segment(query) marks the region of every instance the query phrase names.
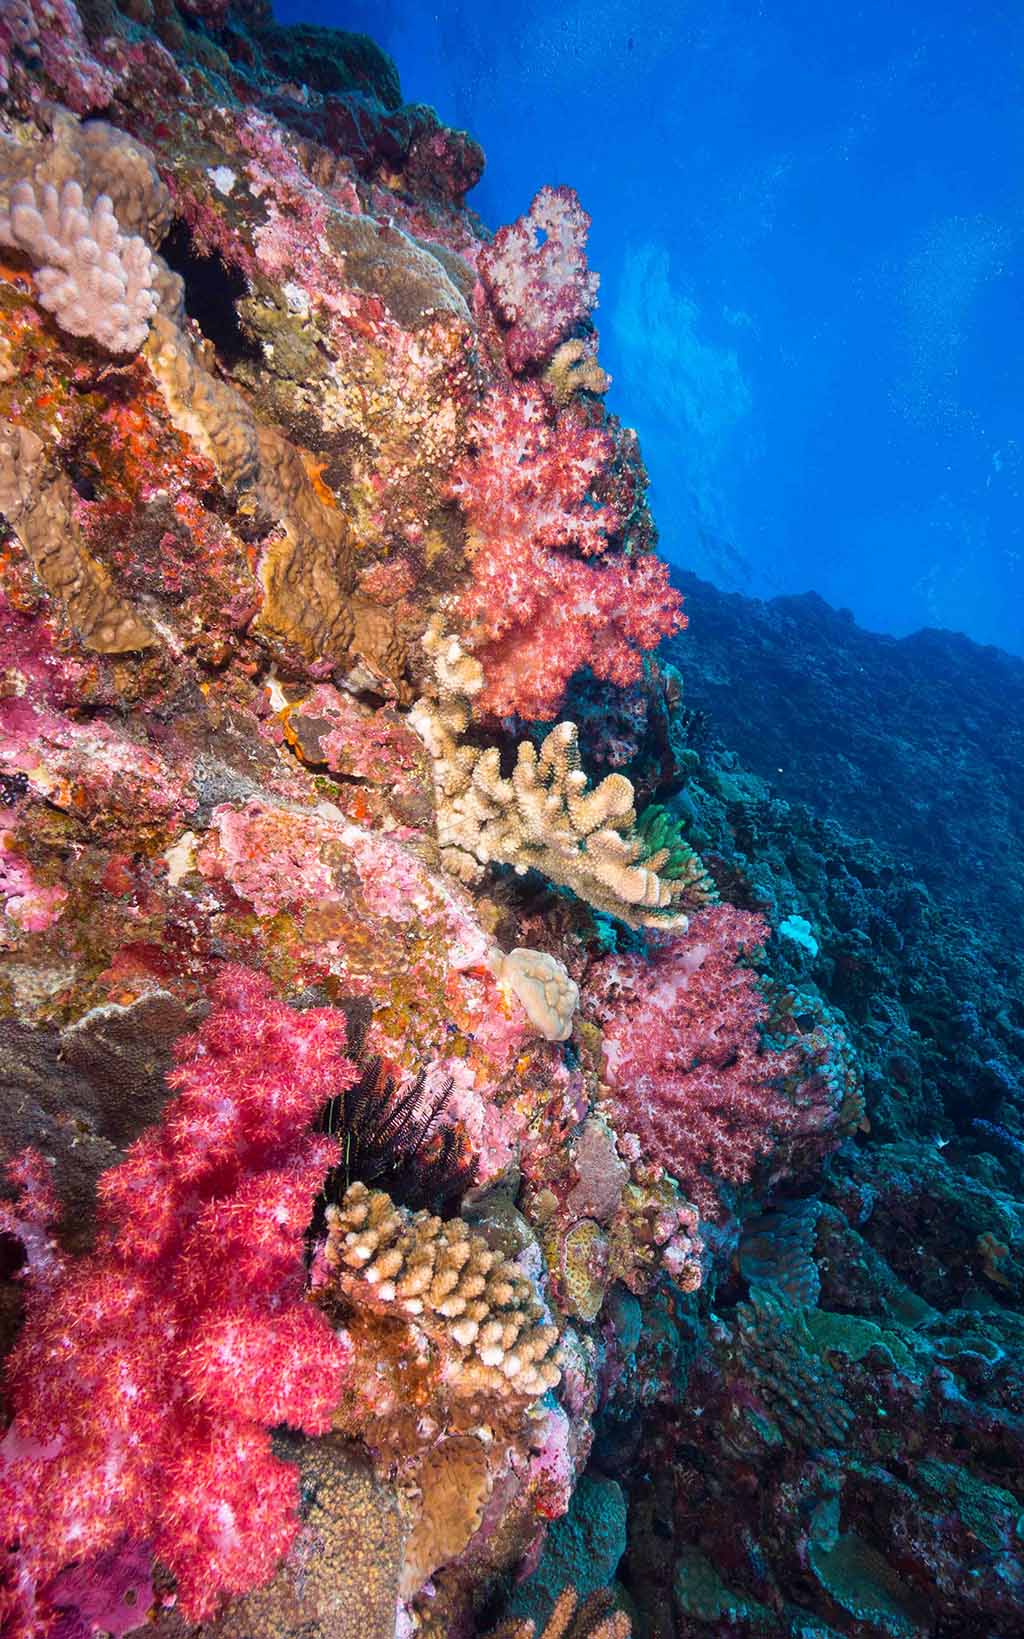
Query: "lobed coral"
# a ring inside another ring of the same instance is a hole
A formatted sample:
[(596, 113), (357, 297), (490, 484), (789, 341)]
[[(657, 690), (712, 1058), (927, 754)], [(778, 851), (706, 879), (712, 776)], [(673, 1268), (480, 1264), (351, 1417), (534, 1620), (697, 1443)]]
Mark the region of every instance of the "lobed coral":
[(482, 686), (480, 665), (454, 639), (446, 638), (440, 620), (434, 619), (423, 641), (434, 664), (438, 700), (421, 697), (410, 717), (433, 757), (439, 840), (445, 865), (464, 882), (478, 881), (489, 863), (509, 863), (520, 875), (532, 868), (569, 887), (588, 903), (636, 925), (686, 924), (683, 907), (705, 902), (714, 892), (700, 860), (677, 836), (635, 814), (632, 784), (622, 775), (609, 775), (592, 790), (580, 764), (575, 724), (562, 722), (536, 748), (530, 740), (519, 743), (511, 776), (504, 778), (497, 746), (483, 751), (461, 740), (469, 724), (469, 702)]
[(371, 1191), (357, 1182), (347, 1190), (339, 1207), (330, 1207), (324, 1261), (331, 1275), (328, 1283), (357, 1304), (369, 1304), (414, 1323), (417, 1329), (438, 1341), (451, 1359), (447, 1369), (458, 1381), (460, 1393), (500, 1390), (532, 1400), (559, 1382), (559, 1369), (553, 1360), (558, 1330), (545, 1319), (531, 1281), (512, 1263), (499, 1257), (459, 1218), (443, 1220), (423, 1212), (410, 1214), (397, 1207), (385, 1191)]
[(0, 209), (0, 242), (25, 252), (35, 264), (40, 304), (53, 314), (58, 324), (73, 335), (90, 337), (115, 354), (134, 351), (144, 343), (158, 300), (154, 287), (155, 269), (149, 248), (139, 236), (127, 237), (122, 233), (108, 195), (100, 195), (88, 210), (79, 184), (68, 181), (59, 190), (51, 184), (44, 185), (39, 196), (29, 181), (16, 182)]

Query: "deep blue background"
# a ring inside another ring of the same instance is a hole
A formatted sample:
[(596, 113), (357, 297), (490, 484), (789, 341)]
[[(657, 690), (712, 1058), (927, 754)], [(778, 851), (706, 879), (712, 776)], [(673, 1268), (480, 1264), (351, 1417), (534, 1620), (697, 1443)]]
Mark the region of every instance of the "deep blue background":
[(1018, 4), (892, 0), (824, 6), (820, 0), (637, 0), (444, 0), (355, 0), (330, 6), (279, 0), (278, 17), (366, 29), (396, 57), (407, 99), (432, 102), (447, 122), (470, 128), (486, 148), (489, 169), (471, 201), (493, 227), (520, 213), (543, 182), (571, 182), (594, 218), (589, 261), (601, 273), (601, 359), (615, 377), (609, 404), (641, 433), (665, 555), (730, 588), (759, 594), (814, 588), (873, 628), (899, 633), (939, 624), (1024, 652), (1024, 350), (1020, 271), (1024, 198), (1024, 13)]

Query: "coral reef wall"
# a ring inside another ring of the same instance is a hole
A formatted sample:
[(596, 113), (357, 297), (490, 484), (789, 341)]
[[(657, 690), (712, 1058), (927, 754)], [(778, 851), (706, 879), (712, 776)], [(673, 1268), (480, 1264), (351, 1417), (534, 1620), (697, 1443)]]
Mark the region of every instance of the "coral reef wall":
[(605, 410), (585, 209), (570, 188), (543, 188), (523, 217), (491, 235), (464, 202), (484, 163), (476, 142), (403, 99), (396, 67), (365, 36), (276, 24), (258, 0), (4, 0), (0, 17), (0, 1332), (5, 1357), (0, 1454), (0, 1629), (21, 1639), (152, 1630), (155, 1639), (381, 1639), (502, 1633), (595, 1639), (715, 1634), (1016, 1633), (1023, 1613), (1024, 1387), (1020, 1366), (1021, 1016), (1012, 963), (940, 908), (885, 850), (777, 797), (719, 741), (658, 644), (684, 632), (683, 598), (658, 557), (637, 438)]

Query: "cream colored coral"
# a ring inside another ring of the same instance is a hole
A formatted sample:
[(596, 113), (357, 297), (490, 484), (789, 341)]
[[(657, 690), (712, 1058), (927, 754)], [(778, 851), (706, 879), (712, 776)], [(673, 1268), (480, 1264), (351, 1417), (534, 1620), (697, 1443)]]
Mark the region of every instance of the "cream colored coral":
[(0, 242), (24, 251), (35, 264), (40, 304), (53, 314), (60, 327), (74, 335), (91, 338), (113, 353), (136, 351), (144, 342), (159, 301), (155, 288), (156, 270), (150, 250), (141, 238), (122, 234), (110, 197), (103, 193), (87, 208), (81, 185), (68, 180), (58, 188), (47, 182), (38, 190), (28, 179), (16, 182), (0, 206)]
[(599, 395), (606, 393), (612, 384), (612, 378), (599, 364), (595, 355), (581, 338), (571, 338), (560, 345), (555, 351), (544, 373), (544, 378), (559, 406), (567, 405), (577, 392), (583, 390)]
[(692, 874), (670, 880), (658, 874), (671, 855), (667, 847), (649, 854), (635, 827), (634, 790), (628, 778), (612, 773), (592, 789), (580, 763), (577, 727), (569, 721), (556, 725), (537, 749), (530, 741), (521, 742), (510, 778), (502, 777), (498, 748), (481, 749), (462, 740), (470, 721), (469, 700), (483, 683), (479, 665), (434, 617), (422, 642), (433, 664), (435, 698), (421, 697), (409, 716), (434, 760), (438, 837), (445, 866), (466, 883), (478, 881), (489, 864), (509, 864), (521, 875), (533, 867), (589, 904), (635, 926), (687, 926), (682, 906), (703, 870), (695, 855)]
[(499, 982), (515, 994), (531, 1023), (542, 1037), (551, 1041), (565, 1041), (571, 1035), (574, 1014), (579, 1000), (579, 990), (562, 963), (548, 953), (520, 946), (506, 955), (497, 953), (492, 962), (492, 967)]
[(558, 1382), (560, 1374), (555, 1358), (559, 1330), (546, 1321), (531, 1280), (514, 1264), (500, 1257), (460, 1218), (444, 1220), (425, 1212), (411, 1213), (397, 1206), (387, 1194), (356, 1182), (347, 1191), (339, 1207), (329, 1207), (325, 1261), (339, 1290), (355, 1305), (366, 1304), (410, 1322), (451, 1355), (451, 1372), (465, 1391), (502, 1389), (535, 1400)]

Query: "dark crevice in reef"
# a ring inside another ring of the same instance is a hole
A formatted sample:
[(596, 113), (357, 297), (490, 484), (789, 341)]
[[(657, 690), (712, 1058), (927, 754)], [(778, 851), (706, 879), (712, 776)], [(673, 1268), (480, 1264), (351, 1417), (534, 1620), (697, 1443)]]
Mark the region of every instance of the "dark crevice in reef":
[(258, 363), (262, 356), (259, 348), (245, 333), (241, 326), (236, 303), (248, 293), (245, 278), (239, 270), (228, 266), (217, 256), (204, 256), (197, 251), (187, 224), (177, 219), (160, 245), (160, 252), (169, 265), (184, 280), (185, 308), (188, 315), (195, 320), (203, 334), (215, 347), (227, 367), (244, 362)]

